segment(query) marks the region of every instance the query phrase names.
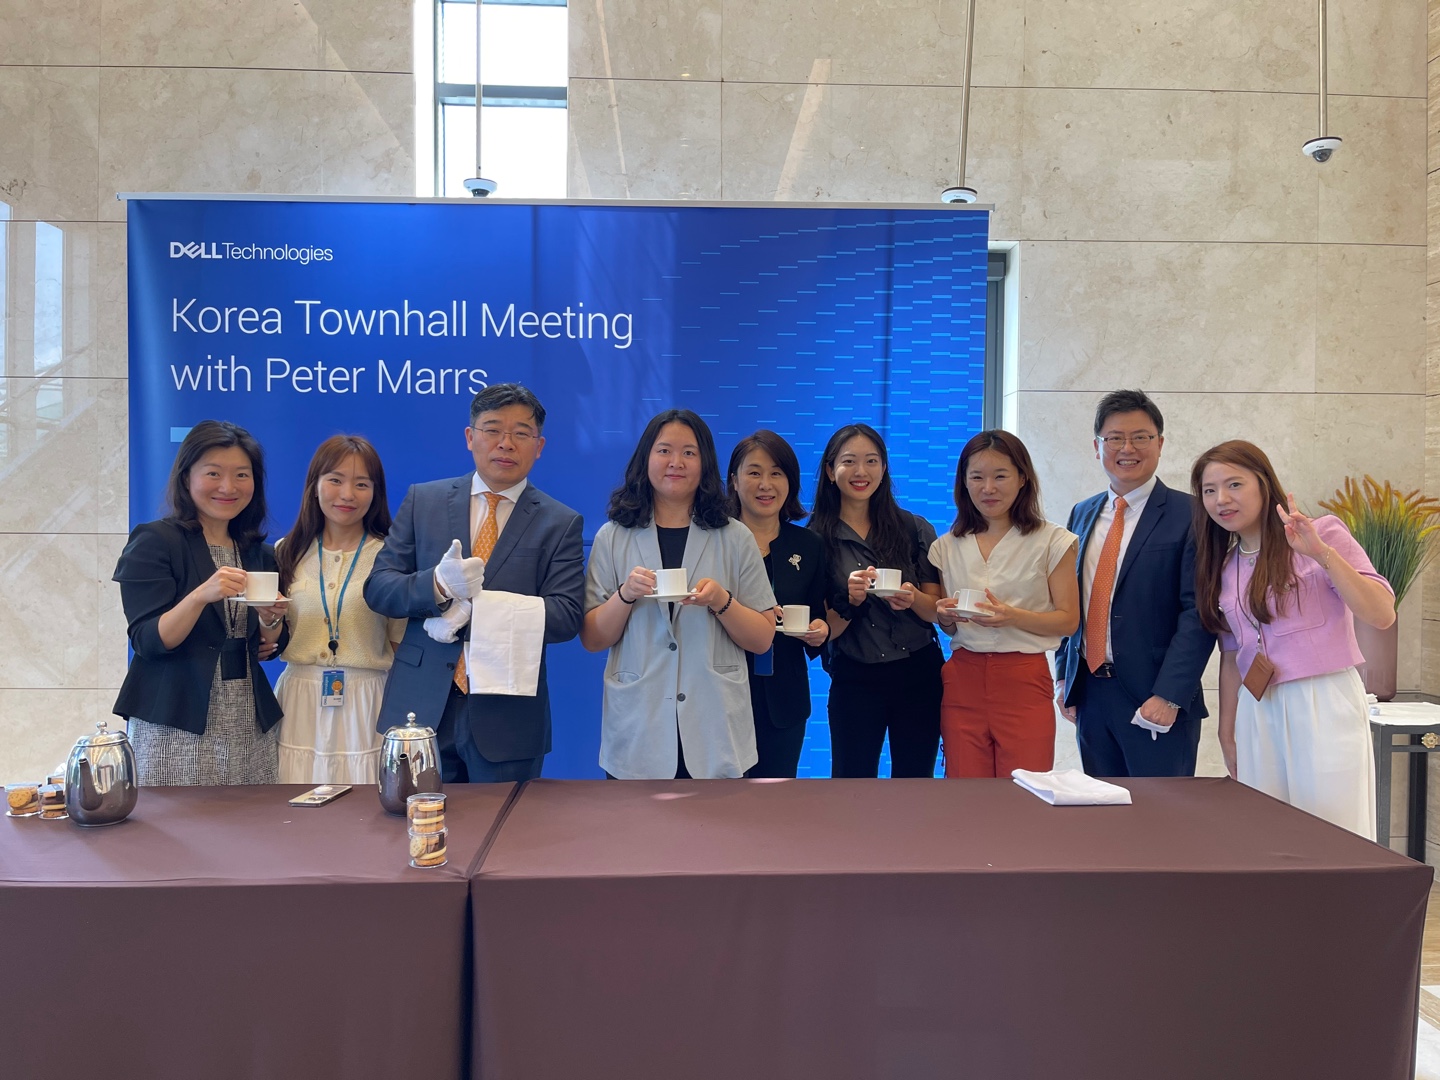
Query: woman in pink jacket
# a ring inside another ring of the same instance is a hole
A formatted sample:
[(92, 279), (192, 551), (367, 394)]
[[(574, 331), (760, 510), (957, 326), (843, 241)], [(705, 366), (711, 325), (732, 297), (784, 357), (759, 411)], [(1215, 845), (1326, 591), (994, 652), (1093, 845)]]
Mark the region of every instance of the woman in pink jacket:
[(1221, 637), (1219, 737), (1229, 773), (1240, 781), (1370, 839), (1376, 835), (1374, 772), (1365, 693), (1355, 665), (1364, 662), (1354, 635), (1353, 616), (1383, 630), (1395, 621), (1394, 593), (1338, 517), (1311, 519), (1296, 509), (1294, 495), (1286, 495), (1266, 454), (1253, 444), (1238, 440), (1222, 443), (1201, 454), (1192, 468), (1191, 485), (1195, 497), (1196, 601), (1203, 625)]

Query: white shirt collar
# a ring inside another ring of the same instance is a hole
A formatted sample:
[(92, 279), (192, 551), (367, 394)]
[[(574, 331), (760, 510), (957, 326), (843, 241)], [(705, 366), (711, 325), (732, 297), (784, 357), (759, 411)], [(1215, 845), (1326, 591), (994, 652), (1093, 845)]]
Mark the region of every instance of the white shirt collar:
[[(1153, 491), (1158, 478), (1153, 474), (1150, 479), (1124, 496), (1128, 507), (1132, 508), (1147, 501)], [(1107, 489), (1108, 504), (1107, 508), (1113, 512), (1116, 499), (1122, 497), (1118, 495), (1111, 489)]]
[[(501, 496), (513, 503), (517, 502), (519, 497), (524, 491), (528, 485), (528, 477), (523, 479), (517, 484), (511, 487), (497, 492)], [(472, 476), (471, 496), (475, 496), (491, 490), (477, 471)]]

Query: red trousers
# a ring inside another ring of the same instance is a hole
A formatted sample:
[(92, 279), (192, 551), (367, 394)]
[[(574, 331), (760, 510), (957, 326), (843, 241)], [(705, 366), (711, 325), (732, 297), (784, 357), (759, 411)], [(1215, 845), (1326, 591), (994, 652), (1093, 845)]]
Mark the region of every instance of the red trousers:
[(1053, 768), (1056, 725), (1051, 674), (1044, 654), (1012, 653), (974, 653), (958, 648), (942, 669), (943, 691), (941, 725), (946, 776), (964, 778), (1008, 778), (1014, 768), (1046, 772)]

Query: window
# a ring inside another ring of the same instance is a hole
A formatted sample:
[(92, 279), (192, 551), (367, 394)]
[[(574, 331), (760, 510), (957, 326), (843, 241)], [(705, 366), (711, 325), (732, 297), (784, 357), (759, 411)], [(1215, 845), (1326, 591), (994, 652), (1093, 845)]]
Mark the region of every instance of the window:
[(434, 77), (433, 147), (420, 146), (420, 158), (429, 153), (433, 166), (430, 195), (466, 197), (463, 181), (476, 175), (476, 15), (480, 16), (480, 73), (483, 84), (480, 119), (480, 166), (485, 177), (498, 183), (497, 195), (512, 198), (565, 198), (566, 192), (568, 13), (564, 0), (439, 0), (433, 3)]

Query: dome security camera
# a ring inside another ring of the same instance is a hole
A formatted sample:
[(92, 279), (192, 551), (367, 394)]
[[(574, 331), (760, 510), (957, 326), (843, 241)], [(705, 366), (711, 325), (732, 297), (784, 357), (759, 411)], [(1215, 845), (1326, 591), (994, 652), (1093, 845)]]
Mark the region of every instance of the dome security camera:
[(498, 188), (497, 182), (483, 177), (477, 177), (464, 180), (464, 187), (473, 197), (482, 198), (493, 194)]
[(969, 204), (977, 201), (978, 195), (976, 189), (961, 186), (947, 188), (943, 190), (940, 197), (943, 202), (948, 204), (961, 203)]
[(1342, 146), (1342, 139), (1335, 137), (1319, 137), (1306, 142), (1303, 147), (1303, 152), (1317, 163), (1322, 164), (1330, 160), (1334, 152)]

